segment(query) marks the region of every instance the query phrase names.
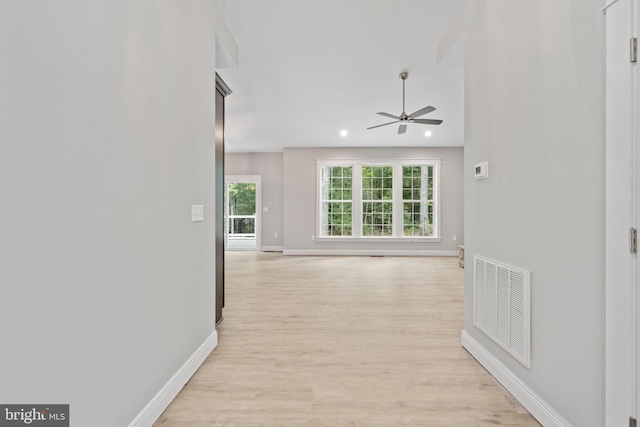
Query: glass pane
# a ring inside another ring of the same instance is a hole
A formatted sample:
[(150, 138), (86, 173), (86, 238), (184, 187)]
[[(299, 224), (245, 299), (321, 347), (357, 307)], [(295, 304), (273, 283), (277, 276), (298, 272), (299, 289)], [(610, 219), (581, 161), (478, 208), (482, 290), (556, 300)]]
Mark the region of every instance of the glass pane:
[(393, 202), (367, 202), (363, 204), (363, 210), (362, 221), (363, 225), (362, 232), (363, 236), (381, 237), (388, 236), (392, 236), (393, 225), (392, 227), (393, 219), (392, 215), (393, 207)]
[(230, 218), (230, 228), (229, 233), (230, 235), (239, 234), (255, 234), (255, 218)]
[(433, 203), (429, 202), (425, 203), (419, 203), (414, 202), (410, 203), (404, 203), (403, 210), (403, 236), (433, 236)]
[(322, 236), (350, 236), (351, 232), (352, 216), (351, 217), (352, 206), (352, 202), (343, 202), (343, 200), (352, 200), (352, 166), (326, 166), (322, 168), (320, 176), (321, 193), (320, 224), (320, 232)]
[(229, 215), (255, 215), (256, 203), (256, 183), (230, 183), (228, 186), (229, 210)]
[(352, 209), (352, 202), (330, 201), (332, 202), (323, 202), (321, 208), (321, 232), (323, 236), (350, 236), (351, 234), (352, 217), (351, 213)]

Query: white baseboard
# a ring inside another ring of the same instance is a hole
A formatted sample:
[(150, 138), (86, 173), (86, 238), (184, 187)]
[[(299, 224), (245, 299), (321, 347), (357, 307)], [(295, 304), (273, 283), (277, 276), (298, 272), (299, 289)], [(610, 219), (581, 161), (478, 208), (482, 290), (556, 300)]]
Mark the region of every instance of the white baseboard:
[(154, 424), (192, 376), (215, 348), (218, 342), (217, 331), (214, 331), (187, 360), (142, 410), (129, 425), (128, 427), (152, 427)]
[(302, 256), (456, 256), (460, 253), (456, 250), (348, 250), (331, 249), (313, 250), (297, 250), (283, 249), (283, 255)]
[(283, 246), (262, 246), (262, 251), (265, 252), (283, 252)]
[(521, 380), (517, 376), (476, 340), (463, 330), (461, 336), (462, 346), (506, 389), (545, 427), (571, 427), (571, 424)]

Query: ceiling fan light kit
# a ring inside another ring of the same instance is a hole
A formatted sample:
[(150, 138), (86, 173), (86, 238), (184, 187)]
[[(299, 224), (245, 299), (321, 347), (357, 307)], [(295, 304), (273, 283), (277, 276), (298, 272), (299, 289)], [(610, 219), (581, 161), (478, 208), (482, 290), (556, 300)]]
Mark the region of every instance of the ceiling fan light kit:
[(398, 116), (383, 112), (378, 112), (377, 114), (394, 119), (394, 121), (370, 127), (366, 129), (372, 129), (396, 123), (399, 123), (398, 134), (402, 134), (406, 132), (408, 123), (412, 123), (436, 125), (439, 125), (444, 121), (435, 119), (416, 119), (419, 117), (436, 110), (433, 106), (428, 106), (420, 109), (409, 115), (406, 114), (405, 109), (405, 82), (408, 77), (408, 72), (402, 72), (399, 77), (402, 81), (403, 87), (403, 92), (402, 113)]

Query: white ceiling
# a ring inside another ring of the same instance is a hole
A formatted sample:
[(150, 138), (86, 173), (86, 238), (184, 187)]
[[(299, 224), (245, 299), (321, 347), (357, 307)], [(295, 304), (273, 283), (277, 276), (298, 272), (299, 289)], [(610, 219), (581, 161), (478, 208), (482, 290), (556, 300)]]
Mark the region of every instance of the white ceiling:
[[(226, 99), (226, 150), (234, 152), (280, 151), (285, 147), (385, 146), (462, 146), (464, 138), (464, 75), (459, 60), (442, 61), (436, 67), (436, 46), (452, 23), (461, 13), (463, 0), (218, 0), (220, 9), (239, 46), (239, 67), (217, 70), (234, 93)], [(432, 104), (437, 110), (423, 117), (445, 120), (440, 126), (410, 124), (406, 134), (397, 135), (397, 124), (371, 130), (365, 128), (392, 120), (375, 114), (381, 110), (398, 116), (402, 109), (402, 86), (399, 73), (408, 70), (406, 114)], [(460, 42), (450, 50), (460, 56)], [(345, 139), (339, 135), (342, 128), (350, 133)], [(434, 132), (430, 138), (423, 136), (426, 129)]]

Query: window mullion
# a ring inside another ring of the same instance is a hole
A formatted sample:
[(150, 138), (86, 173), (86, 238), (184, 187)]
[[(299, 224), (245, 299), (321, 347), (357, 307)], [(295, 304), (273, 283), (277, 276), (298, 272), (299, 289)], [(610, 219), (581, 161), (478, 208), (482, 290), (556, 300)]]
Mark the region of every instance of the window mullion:
[(433, 210), (434, 216), (433, 226), (434, 236), (437, 237), (441, 237), (440, 230), (440, 170), (441, 168), (439, 163), (433, 165), (433, 188), (432, 197), (434, 206)]
[(316, 191), (317, 196), (316, 199), (316, 236), (322, 236), (322, 230), (323, 226), (322, 223), (323, 189), (323, 171), (324, 167), (318, 163), (316, 166), (316, 174), (317, 178)]
[(393, 191), (393, 237), (403, 237), (403, 223), (402, 178), (402, 164), (394, 164)]
[(362, 164), (354, 164), (352, 168), (352, 235), (357, 238), (362, 236)]

